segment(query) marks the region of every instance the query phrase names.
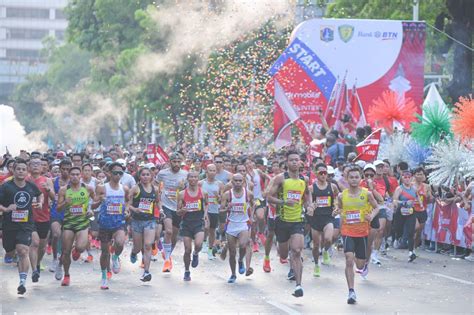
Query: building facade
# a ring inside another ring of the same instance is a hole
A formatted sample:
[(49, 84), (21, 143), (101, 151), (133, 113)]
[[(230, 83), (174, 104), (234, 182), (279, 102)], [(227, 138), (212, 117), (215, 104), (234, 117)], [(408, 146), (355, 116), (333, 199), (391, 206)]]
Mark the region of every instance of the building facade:
[(64, 9), (67, 4), (67, 0), (0, 0), (0, 102), (6, 100), (13, 91), (16, 85), (24, 81), (29, 74), (41, 73), (46, 70), (46, 64), (44, 59), (41, 54), (41, 50), (43, 47), (43, 40), (48, 36), (56, 38), (60, 42), (64, 40), (65, 32), (67, 25), (67, 21), (64, 13)]

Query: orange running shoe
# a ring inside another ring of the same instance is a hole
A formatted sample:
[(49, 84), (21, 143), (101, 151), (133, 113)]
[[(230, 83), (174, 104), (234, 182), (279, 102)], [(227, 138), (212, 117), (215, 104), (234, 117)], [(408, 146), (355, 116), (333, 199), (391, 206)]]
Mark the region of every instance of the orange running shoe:
[(280, 263), (283, 264), (287, 264), (288, 263), (288, 259), (282, 259), (280, 256)]
[(93, 261), (93, 256), (89, 254), (85, 262), (90, 263), (94, 262)]
[(257, 242), (254, 242), (253, 245), (253, 250), (254, 254), (255, 252), (259, 252), (259, 246)]
[(263, 270), (268, 273), (271, 272), (270, 260), (268, 259), (264, 259)]
[(69, 286), (70, 284), (70, 275), (64, 275), (63, 282), (62, 280), (61, 286)]
[(107, 278), (109, 281), (112, 277), (112, 272), (111, 271), (107, 271)]
[(80, 258), (81, 254), (82, 253), (80, 253), (74, 248), (73, 247), (72, 254), (72, 258), (75, 262), (76, 261)]
[(171, 266), (171, 260), (169, 259), (170, 260), (165, 260), (163, 267), (162, 272), (166, 273), (167, 272), (171, 272), (172, 267)]
[(264, 234), (262, 233), (257, 233), (257, 235), (263, 247), (266, 243), (266, 238)]
[(52, 246), (48, 244), (46, 250), (47, 255), (51, 255), (52, 253)]

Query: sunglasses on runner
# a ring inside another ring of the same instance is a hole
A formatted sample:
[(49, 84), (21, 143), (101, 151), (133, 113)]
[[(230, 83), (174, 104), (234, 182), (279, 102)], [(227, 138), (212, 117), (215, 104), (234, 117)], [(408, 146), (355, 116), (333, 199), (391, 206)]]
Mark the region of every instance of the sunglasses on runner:
[(365, 174), (365, 177), (372, 178), (376, 175), (375, 174), (369, 173), (370, 174)]
[(327, 175), (328, 174), (327, 171), (320, 171), (316, 173), (319, 175)]
[(112, 175), (119, 175), (121, 176), (125, 173), (122, 171), (112, 171), (112, 173), (111, 171)]

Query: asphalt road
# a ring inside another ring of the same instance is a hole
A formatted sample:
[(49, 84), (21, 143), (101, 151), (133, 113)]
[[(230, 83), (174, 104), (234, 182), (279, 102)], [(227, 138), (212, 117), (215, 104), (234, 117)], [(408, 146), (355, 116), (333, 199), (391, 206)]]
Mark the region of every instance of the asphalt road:
[[(321, 278), (312, 277), (311, 251), (305, 250), (305, 256), (303, 280), (304, 297), (296, 298), (291, 295), (295, 285), (286, 279), (288, 267), (280, 264), (274, 250), (271, 257), (272, 273), (264, 273), (262, 269), (263, 253), (254, 254), (253, 265), (255, 272), (251, 277), (239, 276), (235, 284), (226, 284), (230, 273), (227, 261), (216, 260), (209, 261), (203, 252), (200, 257), (200, 265), (191, 271), (192, 282), (183, 282), (182, 243), (179, 243), (174, 253), (174, 269), (169, 275), (161, 272), (162, 260), (153, 263), (151, 269), (153, 280), (145, 284), (139, 280), (142, 272), (138, 264), (132, 265), (129, 261), (130, 246), (122, 253), (122, 271), (113, 277), (108, 291), (100, 290), (100, 270), (97, 250), (93, 263), (73, 262), (71, 269), (71, 287), (61, 287), (51, 272), (43, 271), (39, 283), (33, 285), (29, 274), (26, 295), (17, 296), (18, 275), (15, 267), (2, 264), (0, 268), (0, 313), (7, 314), (80, 313), (84, 314), (99, 313), (115, 314), (120, 313), (182, 313), (217, 313), (222, 314), (233, 313), (300, 314), (331, 313), (390, 314), (399, 313), (452, 314), (457, 313), (472, 314), (474, 310), (473, 298), (474, 282), (473, 263), (443, 255), (419, 251), (420, 257), (413, 263), (406, 263), (407, 251), (390, 250), (383, 260), (383, 267), (371, 265), (368, 280), (362, 280), (357, 274), (355, 288), (358, 299), (357, 305), (346, 305), (347, 289), (344, 274), (344, 257), (341, 251), (334, 253), (331, 266), (322, 266)], [(49, 264), (52, 256), (45, 256), (45, 265)]]

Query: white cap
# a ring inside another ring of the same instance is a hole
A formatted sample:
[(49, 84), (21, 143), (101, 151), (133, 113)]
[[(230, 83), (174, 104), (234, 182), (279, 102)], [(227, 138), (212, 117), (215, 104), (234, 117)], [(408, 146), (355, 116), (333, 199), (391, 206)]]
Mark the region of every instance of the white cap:
[(366, 162), (361, 160), (359, 160), (354, 163), (361, 168), (365, 168), (364, 167), (366, 164)]
[(335, 171), (333, 167), (331, 166), (327, 166), (327, 172), (330, 176), (331, 175), (335, 174)]
[(374, 171), (376, 170), (374, 165), (370, 163), (366, 164), (364, 167), (364, 171), (368, 170), (369, 169), (370, 169)]
[(123, 168), (124, 167), (125, 169), (126, 165), (126, 161), (123, 159), (118, 159), (114, 162), (121, 164)]
[(145, 163), (144, 168), (150, 169), (153, 168), (156, 168), (155, 164), (150, 162), (146, 164)]
[(93, 166), (93, 171), (95, 172), (96, 171), (100, 171), (101, 169), (101, 168), (97, 166)]
[(373, 163), (375, 167), (379, 166), (380, 165), (384, 165), (384, 162), (381, 160), (377, 160)]

